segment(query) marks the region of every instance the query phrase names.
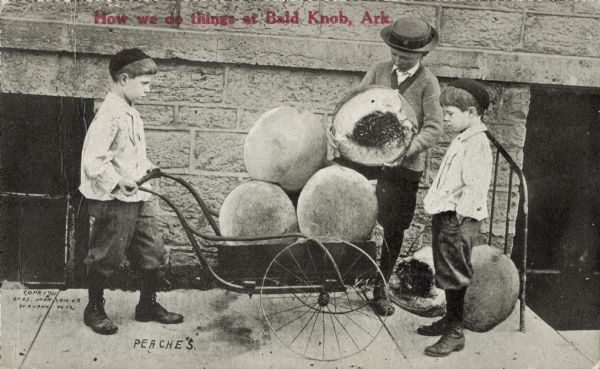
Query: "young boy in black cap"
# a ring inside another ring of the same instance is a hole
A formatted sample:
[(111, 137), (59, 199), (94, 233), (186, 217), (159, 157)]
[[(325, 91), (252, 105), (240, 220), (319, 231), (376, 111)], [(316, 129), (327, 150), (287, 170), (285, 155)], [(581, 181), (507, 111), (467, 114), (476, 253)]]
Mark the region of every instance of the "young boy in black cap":
[(89, 252), (84, 262), (88, 267), (88, 284), (89, 302), (84, 311), (84, 322), (96, 332), (102, 334), (114, 334), (119, 329), (105, 314), (103, 291), (108, 276), (118, 269), (125, 254), (133, 267), (141, 270), (141, 283), (140, 299), (135, 311), (135, 319), (142, 322), (155, 321), (166, 324), (183, 322), (183, 315), (169, 312), (156, 301), (156, 293), (158, 282), (158, 267), (164, 263), (165, 251), (159, 232), (154, 210), (150, 201), (150, 194), (138, 190), (135, 181), (154, 167), (146, 156), (146, 144), (142, 119), (133, 104), (149, 92), (152, 76), (158, 71), (155, 62), (139, 49), (124, 49), (110, 59), (109, 70), (112, 80), (110, 90), (98, 111), (86, 135), (82, 153), (80, 190), (86, 199), (90, 220)]
[(431, 325), (418, 327), (417, 332), (422, 335), (431, 336), (443, 335), (438, 342), (426, 348), (425, 353), (431, 356), (444, 356), (464, 348), (465, 340), (463, 333), (464, 301), (466, 290), (472, 277), (471, 252), (480, 231), (481, 220), (487, 217), (487, 198), (492, 172), (492, 155), (488, 139), (485, 133), (487, 129), (480, 119), (489, 104), (489, 96), (485, 88), (479, 83), (473, 80), (461, 79), (452, 83), (443, 90), (440, 99), (443, 109), (444, 125), (453, 132), (458, 133), (449, 146), (438, 171), (424, 200), (424, 209), (433, 216), (432, 223), (432, 244), (435, 273), (435, 283), (437, 287), (445, 290), (447, 306), (445, 316)]
[[(436, 30), (424, 20), (416, 17), (401, 17), (392, 24), (383, 28), (380, 34), (383, 41), (390, 47), (391, 59), (377, 63), (369, 69), (358, 88), (365, 88), (371, 85), (389, 86), (399, 91), (410, 103), (417, 116), (418, 130), (405, 154), (395, 162), (386, 164), (382, 167), (368, 167), (340, 158), (334, 161), (358, 171), (370, 179), (377, 179), (376, 192), (379, 206), (378, 221), (384, 229), (384, 244), (381, 255), (380, 268), (386, 281), (390, 278), (402, 247), (404, 236), (404, 231), (410, 227), (415, 212), (418, 187), (425, 165), (428, 149), (436, 144), (442, 132), (442, 109), (439, 102), (440, 88), (437, 78), (422, 62), (423, 57), (438, 45), (438, 35)], [(373, 295), (373, 308), (379, 315), (390, 315), (394, 313), (394, 308), (389, 301), (383, 288), (375, 287)]]

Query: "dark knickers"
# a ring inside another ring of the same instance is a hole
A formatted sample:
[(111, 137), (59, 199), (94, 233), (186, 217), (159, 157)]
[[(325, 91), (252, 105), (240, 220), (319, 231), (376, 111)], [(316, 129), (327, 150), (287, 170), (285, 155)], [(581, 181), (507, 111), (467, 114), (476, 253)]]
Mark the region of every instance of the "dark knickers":
[(83, 261), (88, 267), (105, 275), (110, 275), (122, 265), (125, 255), (133, 268), (144, 269), (155, 269), (164, 263), (166, 253), (162, 241), (155, 216), (154, 203), (148, 202), (138, 202), (128, 203), (116, 200), (110, 201), (98, 201), (87, 199), (87, 204), (90, 217), (90, 232), (88, 256)]
[(471, 218), (464, 218), (460, 225), (455, 212), (445, 212), (433, 215), (432, 224), (432, 243), (433, 257), (435, 272), (435, 283), (438, 288), (445, 289), (458, 289), (469, 286), (473, 272), (471, 261), (471, 255), (473, 246), (475, 246), (480, 233), (481, 222)]

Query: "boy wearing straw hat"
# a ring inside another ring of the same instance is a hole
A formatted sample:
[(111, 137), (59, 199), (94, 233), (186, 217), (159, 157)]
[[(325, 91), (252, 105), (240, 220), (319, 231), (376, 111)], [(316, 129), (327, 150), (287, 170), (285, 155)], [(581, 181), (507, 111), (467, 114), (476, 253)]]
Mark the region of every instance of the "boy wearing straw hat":
[[(380, 167), (368, 167), (354, 163), (342, 158), (336, 159), (338, 163), (356, 169), (370, 179), (377, 179), (376, 192), (379, 206), (378, 221), (384, 229), (384, 243), (380, 263), (380, 268), (385, 279), (389, 280), (402, 247), (404, 232), (411, 224), (415, 211), (418, 188), (425, 166), (428, 149), (436, 144), (442, 132), (442, 109), (439, 102), (440, 88), (437, 78), (422, 62), (423, 57), (438, 45), (438, 35), (436, 29), (422, 19), (414, 17), (402, 17), (380, 31), (381, 39), (390, 47), (391, 59), (377, 63), (369, 69), (358, 88), (365, 88), (371, 85), (383, 85), (396, 89), (408, 100), (417, 116), (418, 130), (404, 156), (393, 162)], [(384, 288), (374, 288), (373, 307), (379, 315), (390, 315), (394, 313), (394, 308), (387, 297)]]

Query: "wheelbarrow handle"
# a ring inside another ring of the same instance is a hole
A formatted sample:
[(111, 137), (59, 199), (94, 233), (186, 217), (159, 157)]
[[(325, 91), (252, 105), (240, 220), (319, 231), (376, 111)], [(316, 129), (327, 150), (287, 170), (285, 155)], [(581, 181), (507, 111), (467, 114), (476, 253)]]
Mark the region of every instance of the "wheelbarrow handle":
[[(193, 187), (189, 183), (183, 179), (163, 172), (157, 166), (154, 169), (148, 170), (146, 174), (135, 182), (139, 186), (149, 180), (155, 178), (164, 177), (176, 181), (185, 187), (192, 195), (201, 208), (203, 213), (217, 236), (221, 236), (218, 226), (212, 217), (214, 216), (219, 217), (219, 212), (208, 208), (205, 202), (200, 197)], [(147, 189), (143, 188), (141, 190), (157, 195), (159, 194)], [(161, 195), (158, 196), (167, 201)]]
[(160, 177), (162, 173), (160, 169), (160, 168), (155, 167), (155, 168), (148, 170), (144, 176), (135, 181), (138, 186), (152, 179)]

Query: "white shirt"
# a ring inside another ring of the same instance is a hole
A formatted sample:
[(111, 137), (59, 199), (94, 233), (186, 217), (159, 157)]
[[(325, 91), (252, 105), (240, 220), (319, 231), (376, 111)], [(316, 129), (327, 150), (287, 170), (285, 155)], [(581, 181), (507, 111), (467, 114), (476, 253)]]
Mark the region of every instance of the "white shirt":
[(488, 127), (481, 123), (467, 129), (455, 137), (443, 158), (439, 169), (424, 200), (424, 210), (430, 214), (436, 214), (447, 211), (455, 211), (462, 216), (482, 220), (488, 216), (487, 203), (487, 197), (492, 175), (492, 154), (488, 139), (485, 133)]
[(392, 71), (396, 73), (397, 77), (398, 85), (399, 85), (405, 80), (415, 74), (418, 69), (420, 65), (420, 62), (414, 66), (405, 72), (406, 71), (400, 71), (396, 65), (394, 64), (392, 68)]
[[(143, 176), (152, 166), (146, 155), (146, 144), (142, 119), (136, 109), (114, 93), (109, 92), (97, 113), (89, 128), (84, 141), (81, 162), (81, 183), (79, 190), (86, 198), (104, 201), (116, 199), (127, 202), (147, 201), (151, 195), (142, 190), (131, 196), (127, 196), (119, 190), (112, 192), (121, 178), (136, 180)], [(149, 188), (149, 183), (143, 186)]]

